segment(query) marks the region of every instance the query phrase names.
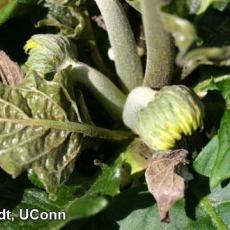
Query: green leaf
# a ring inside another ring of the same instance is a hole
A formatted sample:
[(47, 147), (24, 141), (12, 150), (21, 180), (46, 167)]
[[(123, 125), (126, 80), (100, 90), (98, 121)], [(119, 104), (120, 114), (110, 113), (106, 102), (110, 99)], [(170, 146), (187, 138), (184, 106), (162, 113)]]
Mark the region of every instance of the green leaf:
[[(139, 186), (127, 190), (119, 195), (115, 197), (109, 206), (105, 211), (101, 218), (104, 221), (100, 222), (100, 217), (95, 218), (95, 222), (99, 225), (98, 229), (103, 229), (104, 222), (111, 229), (118, 229), (118, 228), (123, 230), (134, 229), (134, 230), (143, 229), (149, 230), (153, 228), (157, 230), (168, 229), (172, 230), (176, 229), (180, 229), (181, 226), (183, 226), (184, 230), (189, 220), (185, 213), (184, 206), (184, 201), (182, 200), (176, 203), (172, 208), (170, 212), (170, 217), (171, 222), (169, 224), (161, 223), (156, 205), (153, 198), (147, 191), (146, 186)], [(89, 225), (85, 224), (82, 229), (91, 229)], [(92, 225), (95, 226), (96, 224)]]
[[(51, 128), (47, 125), (39, 125), (39, 120), (47, 120), (67, 122), (68, 121), (81, 121), (76, 104), (63, 86), (57, 82), (48, 82), (38, 76), (35, 77), (31, 75), (22, 83), (21, 87), (15, 88), (0, 84), (1, 109), (0, 120), (0, 139), (2, 147), (1, 150), (0, 162), (1, 168), (10, 174), (15, 177), (25, 170), (31, 167), (45, 186), (49, 192), (55, 193), (58, 187), (69, 175), (73, 170), (75, 159), (80, 150), (81, 142), (81, 135), (64, 130), (56, 130)], [(31, 119), (38, 121), (37, 125), (30, 123)], [(62, 79), (66, 77), (63, 72)], [(29, 122), (30, 124), (23, 123), (22, 121)]]
[(76, 158), (80, 150), (82, 139), (82, 135), (110, 138), (119, 140), (129, 138), (129, 133), (121, 131), (115, 132), (101, 128), (98, 128), (92, 125), (83, 124), (71, 90), (72, 83), (68, 77), (69, 68), (57, 73), (52, 82), (45, 80), (34, 73), (27, 77), (18, 88), (13, 88), (0, 83), (0, 102), (3, 109), (0, 111), (0, 140), (2, 147), (0, 153), (0, 162), (1, 168), (14, 177), (18, 176), (23, 171), (32, 168), (37, 175), (39, 179), (50, 193), (55, 193), (62, 182), (65, 181), (73, 170)]
[(212, 188), (217, 186), (220, 182), (226, 179), (230, 178), (230, 167), (228, 163), (230, 160), (229, 149), (230, 135), (230, 128), (229, 124), (230, 120), (230, 111), (226, 110), (225, 114), (221, 122), (220, 128), (218, 134), (218, 151), (216, 161), (211, 173), (210, 184)]
[(225, 230), (229, 229), (230, 225), (230, 221), (226, 214), (229, 213), (230, 209), (230, 203), (229, 196), (230, 188), (230, 184), (227, 185), (227, 186), (223, 188), (219, 186), (208, 195), (204, 196), (199, 192), (197, 187), (200, 187), (195, 185), (193, 187), (193, 191), (198, 199), (199, 199), (199, 203), (197, 207), (196, 208), (196, 221), (192, 221), (187, 225), (188, 229), (225, 229)]
[(205, 94), (209, 91), (214, 90), (218, 90), (226, 101), (227, 108), (229, 108), (230, 96), (229, 98), (230, 88), (230, 75), (229, 73), (230, 69), (229, 67), (221, 68), (217, 68), (203, 67), (205, 68), (201, 68), (201, 79), (199, 83), (194, 87), (195, 92), (199, 94)]
[[(194, 167), (197, 172), (203, 175), (210, 177), (210, 184), (211, 188), (215, 187), (224, 180), (230, 178), (230, 167), (228, 163), (230, 159), (229, 156), (229, 144), (230, 138), (229, 134), (230, 130), (230, 126), (228, 125), (230, 121), (230, 111), (229, 107), (230, 103), (230, 75), (226, 74), (220, 72), (219, 75), (213, 78), (205, 80), (197, 85), (194, 90), (198, 93), (204, 93), (210, 90), (219, 90), (225, 100), (226, 104), (226, 108), (223, 117), (222, 117), (220, 126), (217, 134), (208, 144), (201, 152), (195, 160), (193, 164)], [(219, 72), (213, 70), (210, 74), (214, 76)]]
[(220, 10), (224, 10), (224, 9), (229, 3), (229, 1), (227, 0), (191, 0), (192, 2), (192, 4), (196, 5), (196, 11), (193, 13), (199, 14), (197, 15), (204, 13), (208, 8), (208, 7), (212, 6)]
[(30, 39), (29, 39), (24, 47), (25, 51), (29, 53), (29, 57), (23, 67), (25, 72), (35, 71), (45, 78), (46, 77), (52, 75), (58, 71), (67, 67), (72, 66), (72, 71), (68, 78), (72, 78), (73, 83), (82, 85), (92, 93), (95, 97), (105, 108), (112, 117), (120, 121), (122, 116), (122, 112), (126, 97), (114, 83), (99, 71), (86, 64), (76, 61), (75, 56), (76, 52), (75, 47), (72, 42), (65, 37), (60, 35), (46, 34), (33, 35)]
[(2, 0), (0, 4), (0, 25), (2, 24), (11, 18), (24, 13), (28, 11), (27, 10), (31, 9), (31, 6), (35, 4), (38, 1), (36, 0), (12, 0), (6, 1), (8, 0)]
[(211, 9), (207, 10), (201, 17), (196, 16), (193, 20), (188, 20), (188, 15), (181, 17), (170, 11), (164, 8), (164, 13), (162, 10), (162, 16), (165, 27), (167, 31), (171, 33), (179, 50), (176, 60), (177, 65), (182, 68), (182, 72), (181, 77), (182, 79), (186, 77), (194, 70), (201, 65), (207, 65), (230, 66), (230, 55), (229, 36), (230, 32), (229, 28), (230, 22), (229, 18), (224, 13), (220, 13), (219, 11)]
[(175, 15), (167, 14), (163, 14), (163, 22), (165, 27), (172, 35), (174, 37), (176, 46), (178, 47), (181, 53), (180, 55), (184, 55), (191, 46), (197, 41), (198, 37), (196, 33), (196, 29), (194, 27), (190, 22), (185, 19), (179, 17)]
[(198, 156), (193, 163), (193, 166), (198, 173), (205, 176), (210, 177), (213, 167), (214, 167), (218, 152), (218, 137), (216, 136), (214, 136), (211, 140), (199, 154)]
[[(31, 228), (35, 230), (44, 229), (54, 230), (59, 229), (65, 225), (70, 221), (88, 217), (94, 215), (102, 210), (107, 206), (108, 202), (105, 196), (113, 197), (115, 195), (119, 193), (119, 188), (121, 179), (120, 174), (121, 166), (121, 162), (117, 162), (117, 163), (110, 167), (104, 164), (100, 164), (102, 169), (102, 174), (98, 177), (94, 183), (89, 189), (83, 196), (75, 195), (80, 193), (83, 188), (75, 186), (62, 186), (58, 192), (56, 201), (53, 201), (50, 200), (45, 192), (34, 189), (27, 189), (24, 194), (23, 198), (20, 204), (14, 209), (13, 214), (14, 218), (15, 218), (14, 222), (8, 221), (0, 223), (0, 227), (7, 229), (27, 229)], [(36, 226), (33, 220), (22, 221), (18, 219), (20, 209), (37, 209), (41, 212), (56, 211), (64, 211), (66, 215), (66, 220), (52, 220), (48, 221), (40, 220), (36, 221)]]
[[(170, 224), (161, 223), (158, 216), (156, 204), (153, 204), (153, 201), (149, 193), (147, 193), (145, 186), (139, 186), (128, 190), (115, 197), (107, 209), (101, 214), (92, 219), (81, 228), (79, 229), (95, 229), (90, 226), (97, 226), (97, 229), (103, 229), (105, 223), (111, 229), (116, 229), (118, 228), (124, 230), (135, 229), (133, 230), (144, 229), (148, 230), (153, 229), (160, 230), (164, 229), (173, 230), (181, 229), (181, 225), (185, 229), (196, 229), (200, 230), (207, 229), (229, 229), (230, 223), (228, 216), (230, 209), (229, 197), (230, 185), (229, 185), (224, 188), (218, 187), (217, 189), (207, 196), (202, 196), (196, 191), (194, 192), (198, 201), (197, 206), (195, 207), (188, 206), (189, 202), (195, 203), (194, 197), (190, 202), (188, 197), (184, 200), (180, 200), (174, 205), (170, 211)], [(195, 218), (190, 216), (194, 211)], [(187, 212), (185, 212), (185, 203), (187, 206)]]

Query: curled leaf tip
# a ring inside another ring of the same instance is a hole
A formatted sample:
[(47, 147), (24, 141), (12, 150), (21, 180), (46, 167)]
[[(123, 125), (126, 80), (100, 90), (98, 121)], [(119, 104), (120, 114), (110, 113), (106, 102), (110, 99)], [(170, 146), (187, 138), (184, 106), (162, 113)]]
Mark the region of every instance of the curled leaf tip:
[(74, 55), (75, 57), (75, 48), (71, 42), (65, 37), (60, 35), (46, 34), (38, 34), (33, 36), (29, 39), (24, 47), (25, 52), (29, 54), (29, 56), (25, 65), (26, 69), (31, 71), (35, 70), (38, 73), (43, 76), (48, 73), (55, 72), (60, 69), (64, 62), (67, 65), (66, 63), (71, 63), (72, 60), (75, 60)]

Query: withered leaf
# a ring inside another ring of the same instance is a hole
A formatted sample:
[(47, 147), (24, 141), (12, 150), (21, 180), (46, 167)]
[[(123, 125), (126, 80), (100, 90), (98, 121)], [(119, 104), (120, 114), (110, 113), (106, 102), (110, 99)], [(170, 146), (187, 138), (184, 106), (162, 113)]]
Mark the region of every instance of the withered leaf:
[(39, 21), (36, 26), (38, 27), (42, 27), (46, 26), (51, 27), (56, 27), (60, 32), (60, 34), (64, 35), (73, 39), (79, 38), (84, 29), (86, 24), (85, 20), (85, 15), (84, 10), (80, 6), (82, 1), (69, 1), (45, 0), (46, 1), (42, 1), (43, 6), (48, 10), (46, 17)]
[(23, 78), (23, 74), (20, 68), (17, 63), (13, 62), (4, 51), (0, 50), (0, 77), (3, 83), (7, 85), (14, 86), (18, 85), (22, 80)]
[(186, 157), (188, 153), (184, 148), (179, 150), (174, 150), (164, 153), (160, 153), (154, 156), (150, 161), (147, 169), (145, 173), (145, 176), (148, 187), (149, 192), (153, 195), (157, 203), (159, 211), (161, 221), (165, 222), (169, 222), (168, 212), (170, 208), (178, 199), (183, 198), (185, 186), (184, 179), (182, 175), (184, 167), (187, 164)]

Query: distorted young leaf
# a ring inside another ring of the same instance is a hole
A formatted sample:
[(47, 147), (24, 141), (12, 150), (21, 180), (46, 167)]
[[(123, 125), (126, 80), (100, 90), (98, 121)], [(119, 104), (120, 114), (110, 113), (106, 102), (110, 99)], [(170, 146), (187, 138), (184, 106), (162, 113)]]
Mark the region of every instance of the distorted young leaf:
[(179, 52), (177, 56), (176, 61), (177, 65), (181, 67), (182, 69), (181, 77), (182, 79), (186, 77), (194, 70), (199, 66), (204, 64), (208, 65), (229, 66), (230, 64), (229, 29), (230, 20), (226, 14), (210, 9), (202, 15), (202, 17), (197, 18), (197, 22), (194, 18), (195, 23), (185, 18), (180, 17), (174, 13), (170, 14), (162, 11), (162, 16), (164, 25), (167, 31), (171, 33), (174, 38), (176, 46), (179, 48)]
[[(112, 197), (118, 194), (121, 179), (119, 174), (121, 167), (121, 163), (117, 162), (117, 163), (110, 167), (106, 165), (101, 164), (102, 173), (97, 178), (90, 188), (86, 191), (84, 195), (80, 196), (82, 189), (86, 189), (78, 186), (72, 186), (62, 185), (57, 194), (57, 199), (54, 201), (50, 200), (48, 196), (45, 192), (35, 189), (27, 189), (24, 194), (23, 198), (20, 204), (13, 210), (14, 222), (10, 221), (0, 222), (0, 228), (8, 229), (12, 229), (16, 228), (20, 230), (31, 227), (36, 230), (43, 229), (51, 229), (55, 230), (60, 229), (65, 225), (71, 221), (80, 219), (88, 217), (94, 215), (104, 209), (108, 204), (107, 197)], [(37, 220), (35, 226), (34, 220), (20, 221), (19, 216), (19, 209), (37, 209), (41, 212), (43, 211), (47, 212), (52, 211), (57, 212), (64, 211), (67, 219), (59, 220), (48, 220), (50, 221)]]
[(23, 67), (25, 72), (36, 71), (41, 76), (45, 77), (46, 74), (50, 73), (54, 74), (60, 69), (62, 69), (63, 65), (71, 65), (73, 59), (75, 61), (76, 50), (73, 44), (65, 37), (60, 35), (48, 34), (40, 34), (38, 35), (33, 35), (27, 42), (24, 48), (25, 52), (29, 54), (29, 56), (26, 62)]
[(32, 7), (32, 6), (36, 4), (37, 0), (2, 0), (0, 3), (0, 25), (4, 23), (11, 18), (15, 17), (29, 11)]
[(17, 63), (13, 62), (8, 56), (5, 52), (0, 50), (0, 77), (3, 83), (4, 84), (12, 86), (15, 86), (19, 84), (23, 79), (23, 74), (20, 68)]
[(184, 197), (185, 182), (186, 178), (183, 178), (184, 165), (187, 163), (186, 159), (188, 152), (182, 149), (183, 150), (175, 150), (168, 153), (160, 153), (152, 158), (145, 173), (145, 176), (148, 187), (149, 192), (153, 195), (157, 203), (161, 221), (166, 222), (170, 222), (169, 215), (168, 217), (168, 212), (171, 207), (176, 201)]
[(200, 72), (201, 78), (197, 85), (193, 86), (196, 93), (205, 95), (208, 91), (217, 90), (219, 91), (225, 100), (227, 105), (229, 105), (229, 101), (230, 101), (229, 97), (230, 89), (230, 75), (229, 73), (230, 69), (229, 67), (223, 68), (211, 68), (206, 66), (205, 68), (201, 68)]
[(60, 32), (63, 35), (74, 39), (79, 37), (83, 31), (85, 27), (86, 22), (85, 21), (85, 13), (81, 6), (80, 5), (82, 1), (81, 0), (75, 1), (67, 1), (47, 0), (43, 0), (42, 3), (43, 6), (48, 9), (48, 12), (45, 18), (39, 21), (36, 26), (38, 27), (49, 26), (57, 28)]
[(202, 65), (211, 65), (226, 66), (230, 66), (230, 46), (224, 46), (220, 48), (219, 47), (207, 48), (199, 48), (192, 50), (185, 55), (180, 61), (178, 58), (178, 65), (183, 66), (182, 71), (182, 79), (186, 77), (194, 70), (199, 66)]

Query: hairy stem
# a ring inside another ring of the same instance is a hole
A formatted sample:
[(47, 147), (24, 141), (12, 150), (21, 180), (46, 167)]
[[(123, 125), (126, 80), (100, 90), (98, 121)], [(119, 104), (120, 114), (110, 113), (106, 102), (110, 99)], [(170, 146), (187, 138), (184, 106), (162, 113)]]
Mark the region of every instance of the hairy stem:
[(83, 85), (94, 95), (112, 117), (118, 120), (122, 120), (122, 113), (126, 98), (126, 96), (105, 76), (101, 73), (95, 69), (91, 67), (86, 64), (78, 62), (71, 63), (73, 68), (72, 71), (72, 76), (74, 81), (79, 83)]
[(28, 126), (43, 126), (54, 129), (61, 130), (65, 130), (65, 131), (81, 133), (87, 136), (100, 138), (113, 141), (118, 141), (125, 140), (131, 137), (132, 136), (131, 132), (125, 131), (115, 131), (90, 125), (81, 123), (73, 122), (67, 122), (51, 120), (39, 119), (26, 119), (22, 120), (18, 119), (8, 119), (2, 118), (1, 120), (0, 118), (0, 123), (5, 122), (9, 123), (13, 123)]
[(154, 88), (161, 88), (162, 86), (170, 84), (172, 76), (174, 64), (174, 51), (171, 38), (169, 34), (164, 30), (160, 16), (160, 9), (164, 2), (163, 0), (141, 0), (141, 8), (144, 26), (145, 35), (147, 50), (147, 61), (146, 68), (145, 72), (144, 85)]
[(141, 85), (143, 80), (143, 73), (140, 59), (138, 55), (135, 41), (130, 25), (123, 9), (118, 0), (95, 0), (100, 10), (104, 20), (108, 33), (109, 38), (114, 55), (114, 59), (117, 73), (125, 89), (126, 90), (130, 91), (134, 88)]

